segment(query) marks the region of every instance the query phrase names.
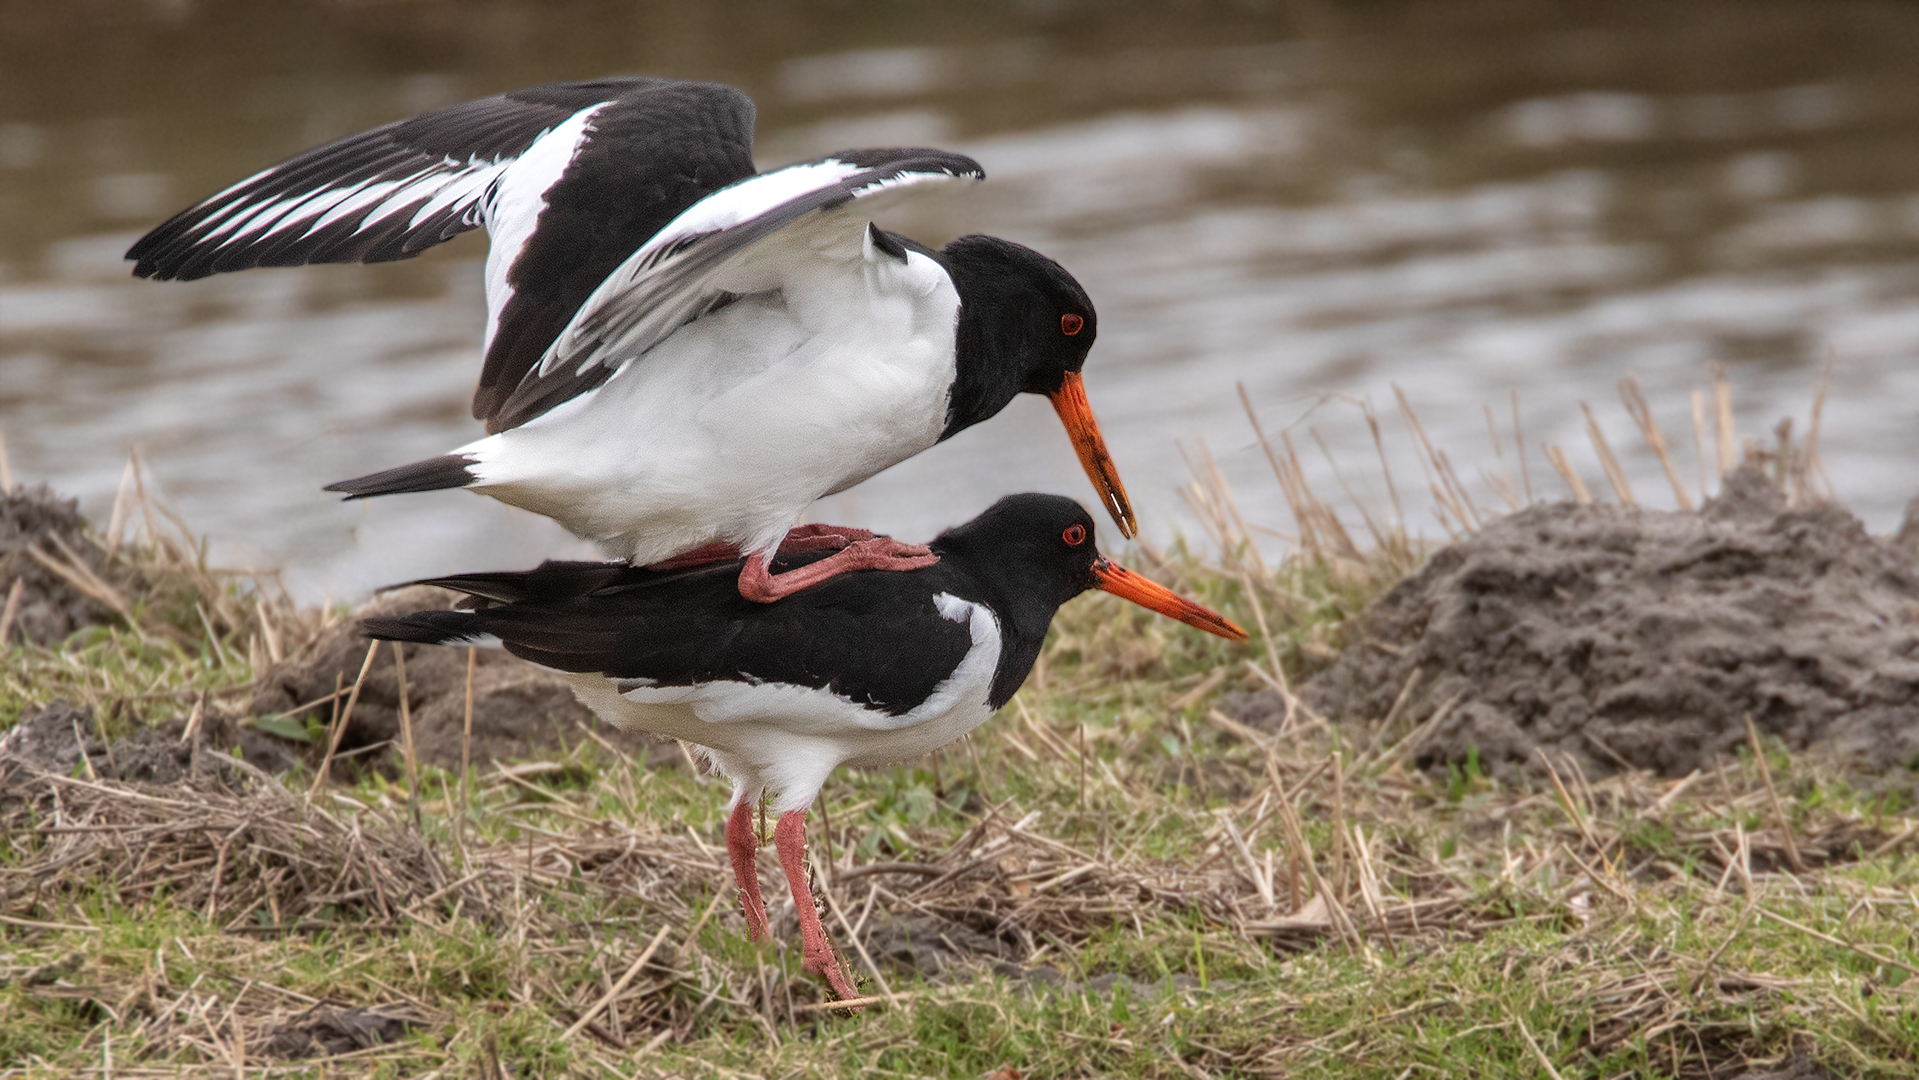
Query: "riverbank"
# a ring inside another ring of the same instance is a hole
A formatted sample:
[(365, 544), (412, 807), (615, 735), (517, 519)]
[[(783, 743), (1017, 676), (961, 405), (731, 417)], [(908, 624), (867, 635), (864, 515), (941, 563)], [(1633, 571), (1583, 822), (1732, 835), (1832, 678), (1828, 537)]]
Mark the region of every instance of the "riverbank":
[(1322, 542), (1280, 567), (1262, 564), (1221, 508), (1217, 553), (1129, 551), (1136, 567), (1257, 630), (1248, 647), (1215, 642), (1096, 595), (1069, 604), (1016, 702), (972, 738), (910, 766), (835, 775), (811, 835), (828, 924), (874, 1002), (848, 1018), (800, 971), (790, 902), (774, 915), (776, 948), (748, 946), (725, 879), (720, 810), (726, 790), (666, 744), (625, 743), (545, 700), (537, 671), (500, 658), (475, 683), (476, 710), (497, 689), (501, 724), (538, 713), (552, 733), (536, 742), (470, 744), (407, 755), (390, 740), (390, 717), (466, 712), (465, 656), (375, 651), (371, 667), (344, 611), (294, 608), (263, 583), (208, 571), (185, 530), (134, 499), (105, 527), (35, 544), (33, 588), (64, 586), (98, 606), (55, 642), (8, 647), (0, 719), (31, 718), (0, 764), (0, 1055), (22, 1075), (381, 1072), (388, 1075), (1043, 1076), (1906, 1076), (1919, 1051), (1912, 921), (1919, 905), (1914, 773), (1761, 727), (1684, 769), (1606, 767), (1595, 750), (1511, 768), (1468, 740), (1447, 743), (1446, 697), (1396, 673), (1374, 674), (1370, 704), (1333, 712), (1326, 672), (1350, 671), (1354, 648), (1418, 650), (1421, 635), (1385, 636), (1366, 605), (1445, 568), (1394, 533), (1365, 551)]

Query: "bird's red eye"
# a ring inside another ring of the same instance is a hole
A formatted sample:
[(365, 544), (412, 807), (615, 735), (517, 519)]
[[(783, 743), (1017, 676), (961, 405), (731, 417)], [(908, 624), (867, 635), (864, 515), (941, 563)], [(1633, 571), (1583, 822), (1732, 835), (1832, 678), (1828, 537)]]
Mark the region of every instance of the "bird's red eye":
[(1081, 524), (1074, 524), (1067, 527), (1062, 534), (1062, 538), (1066, 544), (1073, 546), (1081, 545), (1086, 538), (1086, 530)]
[(1080, 332), (1084, 324), (1083, 318), (1076, 314), (1069, 313), (1061, 315), (1061, 330), (1067, 336), (1073, 336)]

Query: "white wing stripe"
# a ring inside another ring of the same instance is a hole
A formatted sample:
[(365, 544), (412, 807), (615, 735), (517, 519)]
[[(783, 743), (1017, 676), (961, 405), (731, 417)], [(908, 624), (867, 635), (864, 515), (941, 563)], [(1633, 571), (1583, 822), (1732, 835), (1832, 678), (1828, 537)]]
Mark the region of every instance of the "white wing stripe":
[[(569, 365), (582, 375), (597, 364), (622, 365), (643, 353), (685, 322), (698, 317), (718, 293), (711, 280), (721, 265), (751, 258), (746, 252), (769, 237), (748, 240), (739, 249), (709, 252), (723, 262), (706, 267), (698, 280), (674, 281), (690, 273), (680, 260), (700, 258), (702, 242), (722, 244), (729, 229), (751, 229), (756, 221), (828, 192), (848, 178), (883, 166), (862, 166), (831, 158), (759, 175), (713, 193), (683, 213), (630, 256), (591, 293), (547, 351), (529, 377), (546, 377)], [(935, 168), (900, 172), (841, 189), (855, 199), (887, 189), (976, 176)]]
[(589, 134), (591, 119), (614, 102), (608, 100), (583, 109), (536, 138), (517, 159), (504, 163), (484, 213), (490, 240), (484, 279), (489, 315), (482, 349), (489, 349), (498, 330), (500, 317), (514, 293), (507, 276), (536, 228), (539, 216), (546, 206), (545, 194), (563, 175)]
[[(246, 188), (276, 173), (284, 167), (284, 163), (260, 171), (203, 200), (200, 205), (215, 203), (229, 195)], [(220, 213), (224, 214), (237, 207), (247, 205), (242, 199), (223, 209)]]
[(196, 226), (197, 242), (219, 240), (221, 248), (239, 242), (253, 242), (310, 220), (302, 238), (359, 214), (364, 214), (354, 232), (364, 231), (395, 215), (413, 209), (409, 227), (415, 227), (445, 209), (478, 203), (489, 185), (514, 162), (509, 159), (502, 161), (449, 161), (435, 164), (402, 177), (386, 180), (364, 179), (352, 184), (289, 195), (261, 205), (242, 200), (217, 212)]
[[(445, 170), (436, 166), (423, 173), (408, 177), (390, 197), (370, 211), (355, 231), (362, 231), (389, 217), (412, 208), (420, 201), (431, 198), (432, 193), (438, 189), (438, 181), (448, 174)], [(430, 182), (421, 183), (422, 179)]]
[[(314, 194), (305, 193), (281, 199), (257, 208), (241, 207), (252, 212), (233, 216), (224, 223), (199, 237), (198, 242), (210, 241), (229, 233), (233, 234), (219, 246), (225, 246), (248, 235), (259, 231), (284, 217), (284, 212), (296, 205), (338, 197), (354, 189), (333, 188)], [(366, 185), (361, 194), (376, 198), (396, 187), (417, 180), (419, 173), (408, 177)]]
[(316, 220), (309, 233), (325, 228), (351, 216), (368, 206), (382, 199), (400, 181), (378, 181), (368, 180), (342, 190), (343, 197), (339, 204)]
[(736, 226), (803, 195), (861, 172), (863, 168), (833, 159), (790, 167), (752, 177), (712, 193), (690, 207), (637, 250), (636, 257), (642, 257), (686, 239)]
[(234, 240), (240, 239), (241, 235), (258, 231), (263, 236), (289, 228), (311, 216), (315, 216), (342, 197), (348, 189), (331, 189), (303, 196), (289, 196), (284, 202), (292, 204), (270, 221), (263, 219), (250, 223), (234, 235)]
[(265, 226), (268, 222), (282, 213), (299, 198), (283, 198), (264, 205), (250, 205), (242, 208), (248, 212), (230, 217), (225, 224), (205, 234), (201, 240), (211, 240), (228, 233), (233, 233), (221, 246), (236, 240)]
[(504, 169), (506, 165), (499, 163), (489, 163), (482, 165), (475, 163), (465, 174), (445, 186), (417, 212), (409, 223), (409, 228), (416, 227), (436, 214), (455, 206), (473, 203), (483, 195), (485, 189)]

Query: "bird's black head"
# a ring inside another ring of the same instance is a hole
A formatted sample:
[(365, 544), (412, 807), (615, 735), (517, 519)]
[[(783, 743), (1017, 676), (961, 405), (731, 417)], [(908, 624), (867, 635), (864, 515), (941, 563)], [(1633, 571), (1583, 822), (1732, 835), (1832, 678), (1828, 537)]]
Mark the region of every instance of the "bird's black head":
[(1096, 588), (1114, 593), (1199, 628), (1235, 640), (1245, 641), (1245, 632), (1217, 614), (1131, 572), (1100, 555), (1094, 542), (1094, 520), (1080, 505), (1064, 497), (1031, 493), (1007, 496), (968, 523), (944, 533), (931, 544), (949, 574), (959, 575), (966, 583), (965, 599), (983, 601), (999, 620), (1002, 651), (987, 702), (995, 709), (1011, 699), (1036, 661), (1047, 630), (1059, 606), (1081, 593)]
[(1080, 373), (1097, 334), (1097, 316), (1089, 296), (1061, 265), (1029, 248), (991, 236), (971, 235), (952, 241), (939, 254), (962, 299), (955, 344), (959, 371), (948, 411), (947, 436), (996, 414), (1018, 393), (1056, 394), (1069, 373)]
[(1098, 553), (1093, 519), (1077, 502), (1061, 496), (1027, 493), (1004, 497), (976, 518), (941, 535), (932, 545), (935, 552), (965, 564), (973, 577), (995, 595), (985, 598), (1002, 619), (1041, 637), (1057, 609), (1067, 601), (1091, 588), (1107, 591), (1204, 630), (1236, 640), (1246, 640), (1244, 631), (1219, 615), (1135, 574)]
[(1030, 493), (1005, 496), (969, 522), (942, 533), (931, 545), (936, 552), (966, 561), (977, 577), (995, 586), (1008, 602), (993, 603), (994, 609), (1030, 607), (1043, 620), (1041, 629), (1060, 605), (1094, 586), (1093, 567), (1100, 558), (1094, 540), (1094, 521), (1078, 503), (1062, 496)]
[(953, 240), (938, 255), (953, 281), (961, 302), (955, 341), (956, 369), (942, 439), (997, 414), (1019, 392), (1047, 395), (1060, 416), (1084, 468), (1124, 537), (1133, 535), (1137, 524), (1088, 402), (1080, 373), (1097, 334), (1097, 315), (1088, 294), (1063, 267), (1038, 252), (996, 237), (973, 235)]

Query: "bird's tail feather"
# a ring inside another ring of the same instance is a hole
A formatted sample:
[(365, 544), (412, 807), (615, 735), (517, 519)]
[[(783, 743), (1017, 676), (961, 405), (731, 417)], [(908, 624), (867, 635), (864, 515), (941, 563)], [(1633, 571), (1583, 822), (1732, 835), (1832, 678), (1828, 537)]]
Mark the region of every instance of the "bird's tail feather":
[(402, 617), (372, 617), (362, 620), (361, 629), (366, 636), (372, 639), (443, 645), (490, 643), (493, 636), (480, 628), (480, 620), (472, 611), (422, 611)]
[(458, 454), (448, 454), (368, 475), (327, 485), (324, 490), (344, 492), (347, 500), (392, 494), (419, 492), (466, 487), (479, 478), (471, 470), (472, 458)]

